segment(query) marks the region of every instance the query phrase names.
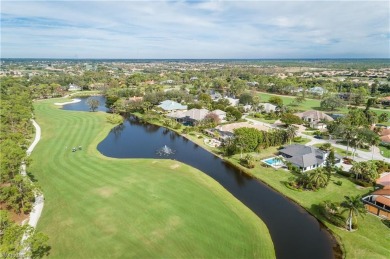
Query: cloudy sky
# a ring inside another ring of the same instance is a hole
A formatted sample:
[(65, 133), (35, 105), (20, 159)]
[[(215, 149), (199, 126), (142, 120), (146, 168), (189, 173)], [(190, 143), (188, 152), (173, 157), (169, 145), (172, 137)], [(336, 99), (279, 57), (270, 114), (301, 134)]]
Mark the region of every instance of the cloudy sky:
[(313, 0), (301, 1), (129, 1), (35, 1), (1, 0), (1, 57), (6, 58), (196, 58), (390, 58), (390, 30), (389, 26), (390, 10), (389, 1), (317, 1)]

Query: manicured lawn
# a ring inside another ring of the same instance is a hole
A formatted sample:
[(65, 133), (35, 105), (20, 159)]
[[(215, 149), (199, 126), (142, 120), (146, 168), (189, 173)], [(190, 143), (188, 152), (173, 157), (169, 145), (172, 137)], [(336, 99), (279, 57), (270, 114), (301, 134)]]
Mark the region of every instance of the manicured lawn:
[[(336, 236), (340, 238), (343, 248), (345, 251), (346, 258), (388, 258), (390, 251), (390, 240), (389, 229), (380, 219), (373, 215), (367, 213), (364, 218), (358, 217), (358, 223), (359, 229), (354, 232), (349, 232), (343, 229), (334, 226), (322, 218), (318, 212), (316, 205), (323, 201), (328, 200), (335, 202), (342, 202), (345, 195), (361, 195), (363, 196), (372, 191), (372, 188), (360, 188), (344, 177), (336, 174), (332, 178), (331, 182), (326, 188), (316, 192), (308, 191), (297, 191), (287, 188), (284, 183), (288, 181), (292, 174), (285, 170), (276, 170), (272, 168), (267, 168), (260, 165), (260, 161), (253, 170), (240, 167), (248, 172), (301, 205), (326, 224)], [(235, 155), (229, 160), (238, 166), (239, 155)], [(340, 180), (342, 182), (341, 186), (336, 185), (335, 182)]]
[[(45, 195), (45, 206), (37, 228), (49, 236), (52, 248), (51, 257), (56, 258), (229, 258), (274, 258), (275, 254), (271, 238), (265, 224), (253, 213), (211, 178), (197, 170), (184, 164), (171, 160), (143, 159), (113, 159), (102, 156), (96, 149), (97, 144), (107, 135), (112, 126), (106, 123), (106, 114), (85, 112), (63, 111), (50, 104), (61, 100), (44, 100), (35, 104), (35, 116), (42, 129), (42, 139), (32, 154), (33, 161), (29, 169), (38, 181)], [(71, 153), (71, 148), (82, 145), (82, 150)]]
[(387, 158), (390, 158), (390, 149), (389, 147), (381, 146), (380, 144), (379, 148), (383, 156)]

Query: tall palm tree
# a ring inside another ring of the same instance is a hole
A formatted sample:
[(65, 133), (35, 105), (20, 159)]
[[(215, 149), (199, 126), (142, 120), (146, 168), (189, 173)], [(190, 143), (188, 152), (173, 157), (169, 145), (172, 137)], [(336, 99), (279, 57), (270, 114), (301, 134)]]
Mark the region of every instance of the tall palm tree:
[(374, 147), (377, 147), (380, 143), (381, 142), (380, 138), (377, 134), (373, 132), (373, 134), (370, 134), (370, 139), (369, 137), (368, 142), (371, 146), (372, 150), (372, 159), (371, 159), (373, 162), (374, 151)]
[(292, 139), (297, 136), (297, 133), (298, 127), (297, 127), (293, 125), (289, 125), (286, 130), (286, 132), (287, 138), (290, 144), (291, 144)]
[(347, 156), (348, 158), (349, 145), (352, 140), (356, 138), (356, 129), (354, 127), (350, 126), (346, 127), (345, 127), (343, 131), (343, 137), (347, 142)]
[(343, 213), (347, 211), (348, 215), (346, 223), (347, 224), (347, 228), (350, 232), (352, 229), (352, 222), (354, 218), (357, 223), (357, 216), (366, 213), (366, 211), (364, 206), (361, 200), (361, 196), (359, 195), (355, 195), (357, 196), (343, 196), (345, 197), (345, 201), (341, 203), (341, 207), (346, 208), (341, 212)]

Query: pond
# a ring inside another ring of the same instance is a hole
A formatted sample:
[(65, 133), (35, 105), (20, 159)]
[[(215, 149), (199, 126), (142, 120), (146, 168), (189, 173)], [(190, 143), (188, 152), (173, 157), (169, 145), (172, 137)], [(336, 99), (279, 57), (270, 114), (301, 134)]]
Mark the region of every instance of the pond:
[(87, 100), (91, 98), (99, 101), (99, 105), (97, 109), (97, 111), (101, 111), (105, 112), (108, 110), (105, 106), (105, 102), (106, 98), (103, 96), (102, 96), (98, 95), (100, 96), (82, 97), (77, 97), (77, 99), (81, 99), (81, 101), (76, 103), (65, 105), (64, 105), (62, 109), (66, 110), (83, 111), (89, 111), (90, 109), (89, 104), (88, 106)]
[[(339, 249), (333, 238), (329, 233), (317, 220), (301, 207), (259, 181), (252, 178), (242, 172), (206, 150), (174, 132), (162, 127), (140, 122), (137, 118), (132, 116), (125, 120), (123, 124), (113, 128), (106, 138), (98, 145), (98, 149), (104, 156), (119, 158), (151, 158), (174, 159), (195, 167), (213, 178), (262, 219), (269, 229), (275, 248), (277, 258), (335, 258), (334, 250)], [(165, 145), (174, 151), (171, 155), (162, 157), (155, 152), (165, 146)], [(71, 104), (63, 107), (71, 106), (76, 104)]]

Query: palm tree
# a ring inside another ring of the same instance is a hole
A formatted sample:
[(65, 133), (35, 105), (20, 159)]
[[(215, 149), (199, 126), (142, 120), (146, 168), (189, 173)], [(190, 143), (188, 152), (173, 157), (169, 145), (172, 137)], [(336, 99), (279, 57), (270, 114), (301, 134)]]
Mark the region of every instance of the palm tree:
[(361, 196), (359, 195), (355, 195), (357, 196), (343, 196), (345, 197), (345, 201), (341, 203), (341, 207), (346, 208), (341, 212), (343, 213), (348, 210), (348, 217), (346, 222), (347, 226), (347, 228), (350, 232), (352, 229), (352, 222), (354, 217), (356, 222), (357, 222), (357, 216), (360, 215), (364, 214), (366, 211), (364, 206), (361, 200)]
[(330, 178), (329, 175), (324, 168), (317, 168), (315, 169), (309, 173), (309, 179), (310, 185), (311, 185), (318, 189), (318, 188), (322, 188), (327, 186), (328, 183)]
[(369, 135), (368, 143), (371, 145), (372, 151), (372, 159), (371, 159), (373, 162), (374, 148), (375, 147), (377, 147), (380, 143), (381, 141), (379, 136), (374, 132), (371, 132), (373, 133)]
[(355, 174), (357, 180), (363, 173), (364, 171), (364, 163), (354, 162), (352, 162), (352, 168), (350, 170), (351, 173)]
[(286, 130), (286, 132), (287, 138), (291, 145), (292, 138), (293, 140), (297, 135), (297, 133), (298, 127), (297, 127), (293, 125), (289, 125)]
[(348, 158), (348, 153), (350, 141), (356, 138), (356, 129), (351, 126), (346, 127), (343, 131), (343, 136), (344, 138), (347, 142), (347, 156)]

